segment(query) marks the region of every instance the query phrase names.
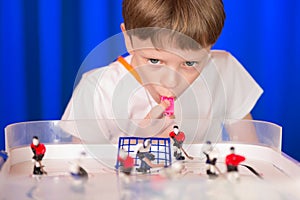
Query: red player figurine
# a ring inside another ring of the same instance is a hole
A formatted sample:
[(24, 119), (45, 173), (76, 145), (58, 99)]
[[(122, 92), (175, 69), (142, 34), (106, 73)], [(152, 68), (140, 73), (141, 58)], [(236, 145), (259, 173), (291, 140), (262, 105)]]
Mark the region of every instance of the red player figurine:
[(229, 180), (234, 180), (232, 181), (239, 179), (238, 167), (239, 163), (245, 160), (245, 157), (240, 155), (235, 154), (235, 149), (236, 148), (232, 147), (230, 149), (231, 154), (227, 155), (226, 158), (225, 162), (227, 167), (228, 177)]
[(173, 131), (169, 133), (169, 136), (173, 139), (174, 143), (173, 145), (174, 147), (174, 156), (176, 159), (177, 160), (185, 160), (185, 158), (182, 154), (182, 146), (185, 139), (185, 135), (184, 132), (179, 131), (179, 129), (177, 125), (173, 126)]
[(46, 151), (45, 145), (39, 142), (39, 140), (37, 136), (33, 136), (32, 140), (31, 147), (32, 150), (34, 155), (32, 159), (33, 159), (34, 165), (34, 167), (33, 174), (38, 175), (47, 174), (43, 169), (44, 166), (42, 166), (41, 162), (43, 158)]
[(130, 175), (132, 170), (134, 166), (134, 159), (126, 152), (122, 149), (120, 149), (120, 154), (119, 152), (118, 160), (120, 163), (120, 170), (126, 175)]

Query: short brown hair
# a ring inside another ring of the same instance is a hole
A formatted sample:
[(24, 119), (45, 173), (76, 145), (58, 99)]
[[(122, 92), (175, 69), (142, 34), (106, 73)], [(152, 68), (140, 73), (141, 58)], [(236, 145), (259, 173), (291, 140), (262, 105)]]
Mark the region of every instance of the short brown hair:
[(224, 25), (225, 17), (225, 13), (222, 0), (123, 0), (122, 11), (126, 30), (130, 30), (139, 28), (154, 27), (169, 29), (179, 32), (193, 39), (203, 47), (206, 47), (215, 43), (220, 35)]

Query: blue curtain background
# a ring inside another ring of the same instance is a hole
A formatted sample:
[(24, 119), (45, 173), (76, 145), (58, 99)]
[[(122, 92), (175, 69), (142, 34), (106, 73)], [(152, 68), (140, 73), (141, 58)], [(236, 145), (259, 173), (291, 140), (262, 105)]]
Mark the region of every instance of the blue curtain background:
[[(122, 21), (121, 10), (121, 0), (20, 0), (0, 0), (0, 143), (0, 149), (4, 149), (4, 129), (8, 124), (25, 121), (59, 119), (71, 95), (76, 75), (81, 63), (91, 50), (107, 38), (120, 32), (119, 26)], [(221, 37), (214, 48), (229, 50), (246, 68), (263, 88), (265, 92), (252, 113), (255, 119), (273, 122), (283, 126), (283, 151), (296, 159), (300, 161), (300, 140), (298, 112), (300, 112), (300, 78), (300, 64), (299, 60), (300, 52), (300, 14), (300, 0), (264, 0), (240, 1), (224, 0), (227, 17), (225, 27)]]

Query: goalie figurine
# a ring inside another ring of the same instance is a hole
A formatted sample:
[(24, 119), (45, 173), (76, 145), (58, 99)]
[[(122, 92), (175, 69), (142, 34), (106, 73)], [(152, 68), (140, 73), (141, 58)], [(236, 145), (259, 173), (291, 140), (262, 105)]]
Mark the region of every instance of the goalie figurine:
[(177, 160), (185, 160), (185, 158), (182, 154), (182, 146), (185, 139), (185, 135), (184, 132), (179, 131), (179, 129), (177, 125), (174, 125), (173, 127), (173, 131), (169, 133), (169, 136), (173, 139), (174, 143), (173, 145), (174, 147), (174, 156), (176, 159)]
[(33, 172), (34, 175), (38, 175), (47, 174), (43, 169), (44, 166), (41, 163), (42, 160), (46, 151), (45, 145), (39, 142), (39, 140), (37, 136), (33, 136), (31, 146), (32, 151), (34, 155), (32, 158), (34, 163), (34, 167)]
[(139, 172), (146, 173), (152, 168), (152, 165), (151, 161), (155, 160), (155, 156), (151, 153), (150, 154), (150, 150), (151, 144), (149, 139), (145, 139), (142, 146), (137, 148), (137, 157), (140, 159), (141, 163), (139, 168), (137, 168), (135, 169)]
[[(140, 159), (141, 163), (139, 168), (137, 168), (135, 169), (139, 172), (145, 173), (150, 172), (150, 169), (153, 168), (161, 168), (165, 166), (165, 163), (158, 162), (160, 161), (155, 158), (155, 155), (151, 153), (150, 149), (151, 147), (151, 143), (150, 139), (145, 139), (142, 145), (143, 146), (138, 146), (137, 151), (137, 157)], [(156, 160), (156, 163), (152, 163), (152, 161), (154, 161)]]

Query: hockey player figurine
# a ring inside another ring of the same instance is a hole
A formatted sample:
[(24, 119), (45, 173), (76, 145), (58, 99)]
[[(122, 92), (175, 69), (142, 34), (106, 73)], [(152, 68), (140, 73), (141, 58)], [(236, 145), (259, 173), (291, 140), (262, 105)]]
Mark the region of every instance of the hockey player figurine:
[(235, 154), (235, 149), (236, 148), (232, 147), (230, 149), (231, 154), (227, 155), (226, 158), (225, 162), (227, 167), (228, 177), (227, 175), (228, 180), (233, 181), (235, 181), (239, 179), (238, 167), (239, 163), (245, 160), (245, 157), (240, 155)]
[(126, 175), (130, 175), (132, 170), (134, 166), (134, 159), (126, 152), (122, 149), (120, 149), (120, 154), (119, 152), (118, 160), (120, 163), (120, 171), (124, 173)]
[(151, 161), (155, 160), (155, 156), (154, 155), (150, 153), (150, 150), (151, 144), (149, 139), (144, 140), (144, 141), (142, 146), (138, 148), (137, 153), (137, 157), (141, 160), (141, 164), (139, 168), (135, 169), (139, 172), (146, 173), (152, 168), (152, 164)]
[[(155, 164), (150, 161), (155, 161), (155, 156), (150, 152), (151, 144), (151, 143), (150, 139), (145, 139), (142, 146), (137, 146), (137, 157), (141, 160), (141, 164), (140, 167), (136, 169), (139, 172), (145, 173), (150, 172), (151, 167), (152, 168), (156, 168), (163, 167), (165, 166), (165, 163), (157, 163)], [(159, 162), (159, 160), (156, 161)]]
[(185, 160), (185, 158), (182, 154), (182, 146), (185, 139), (185, 135), (184, 132), (179, 131), (179, 129), (177, 125), (174, 125), (173, 127), (173, 131), (169, 133), (169, 136), (173, 139), (174, 143), (173, 145), (174, 147), (174, 156), (176, 159), (177, 160)]
[(72, 177), (76, 180), (86, 180), (88, 178), (88, 174), (86, 170), (79, 165), (80, 164), (73, 162), (75, 163), (71, 163), (70, 168), (70, 173)]
[(43, 158), (46, 151), (45, 145), (39, 142), (39, 140), (37, 136), (33, 136), (31, 146), (32, 151), (34, 155), (32, 158), (34, 163), (34, 167), (33, 172), (34, 175), (38, 175), (47, 174), (47, 172), (42, 168), (44, 167), (41, 162)]
[(85, 189), (85, 183), (87, 182), (88, 178), (88, 173), (82, 166), (81, 168), (81, 163), (82, 159), (86, 156), (86, 154), (83, 150), (83, 152), (80, 152), (80, 157), (77, 159), (71, 162), (70, 161), (69, 171), (71, 176), (73, 180), (71, 186), (71, 190), (77, 193), (84, 193)]
[(74, 179), (75, 180), (86, 180), (88, 178), (88, 174), (86, 170), (80, 165), (82, 161), (86, 156), (86, 152), (82, 151), (79, 156), (78, 160), (76, 160), (70, 163), (71, 164), (69, 170), (70, 168), (70, 174)]
[(218, 153), (217, 149), (213, 147), (210, 141), (207, 141), (205, 145), (204, 144), (203, 152), (206, 157), (206, 171), (207, 175), (211, 178), (216, 178), (218, 176), (217, 171), (216, 163), (218, 155)]
[(6, 161), (8, 157), (7, 153), (5, 151), (1, 150), (0, 151), (0, 171), (2, 167)]

